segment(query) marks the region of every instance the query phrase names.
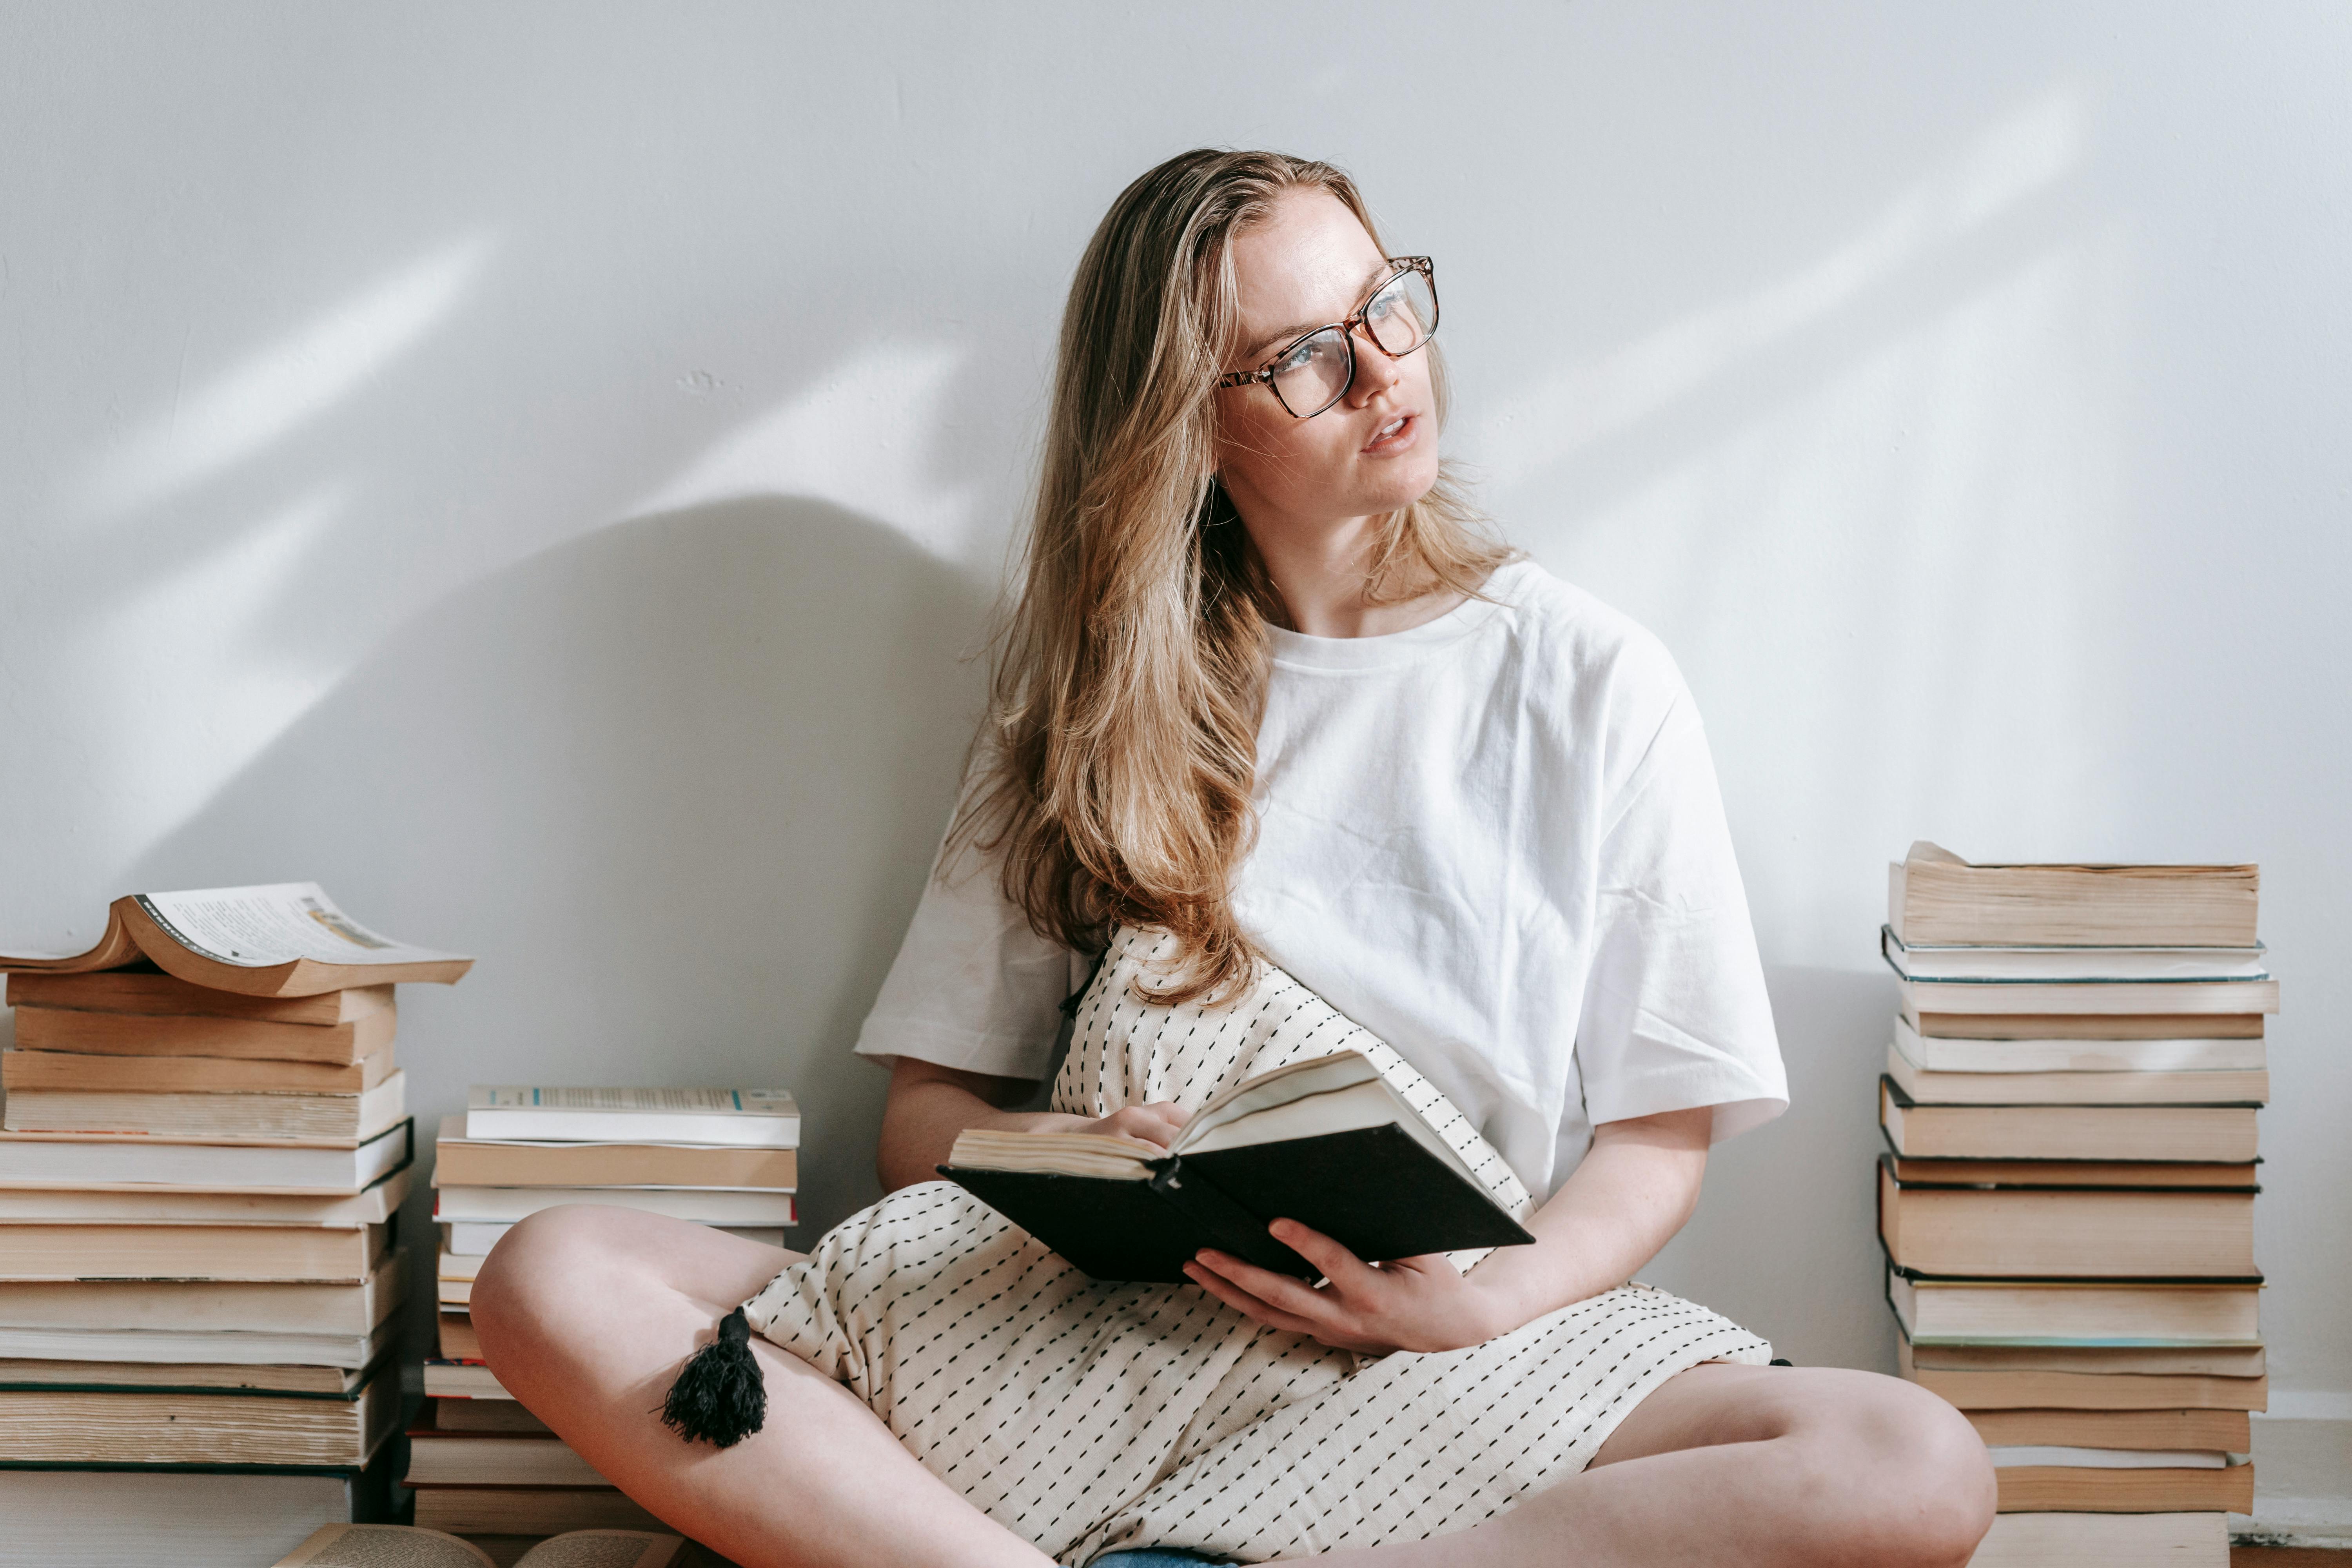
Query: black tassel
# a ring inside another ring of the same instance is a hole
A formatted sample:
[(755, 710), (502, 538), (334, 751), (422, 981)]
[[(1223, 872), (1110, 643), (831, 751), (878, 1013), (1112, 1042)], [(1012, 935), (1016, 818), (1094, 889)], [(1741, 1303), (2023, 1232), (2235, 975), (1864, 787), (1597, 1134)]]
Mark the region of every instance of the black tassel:
[(707, 1441), (724, 1450), (761, 1429), (765, 1420), (766, 1400), (763, 1376), (750, 1345), (750, 1328), (744, 1308), (740, 1305), (719, 1321), (714, 1340), (687, 1360), (667, 1394), (661, 1413), (663, 1422), (688, 1441)]

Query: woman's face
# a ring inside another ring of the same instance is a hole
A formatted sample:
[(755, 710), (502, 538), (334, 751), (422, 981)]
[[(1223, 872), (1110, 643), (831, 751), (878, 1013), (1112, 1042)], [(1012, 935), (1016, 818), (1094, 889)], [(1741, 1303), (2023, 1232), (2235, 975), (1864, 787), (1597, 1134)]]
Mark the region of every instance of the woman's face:
[[(1339, 401), (1316, 417), (1296, 419), (1264, 384), (1219, 390), (1219, 476), (1246, 523), (1254, 527), (1308, 528), (1397, 510), (1427, 493), (1439, 471), (1433, 398), (1427, 351), (1392, 359), (1357, 329), (1354, 381)], [(1254, 371), (1303, 332), (1340, 321), (1356, 312), (1388, 270), (1381, 252), (1349, 208), (1326, 191), (1297, 188), (1278, 197), (1271, 216), (1232, 240), (1240, 326), (1222, 364), (1225, 371)]]

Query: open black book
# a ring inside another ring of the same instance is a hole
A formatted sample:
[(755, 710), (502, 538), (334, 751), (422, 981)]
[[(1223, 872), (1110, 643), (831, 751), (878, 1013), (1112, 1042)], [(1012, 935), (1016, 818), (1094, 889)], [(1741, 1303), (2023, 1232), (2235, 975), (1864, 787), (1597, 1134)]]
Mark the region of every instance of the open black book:
[(1489, 1194), (1466, 1164), (1359, 1052), (1348, 1051), (1274, 1069), (1226, 1090), (1194, 1116), (1167, 1152), (1118, 1136), (966, 1131), (940, 1171), (1097, 1280), (1181, 1282), (1183, 1264), (1202, 1247), (1213, 1247), (1267, 1268), (1311, 1279), (1321, 1271), (1268, 1234), (1267, 1222), (1288, 1217), (1332, 1237), (1368, 1261), (1533, 1241), (1533, 1237)]

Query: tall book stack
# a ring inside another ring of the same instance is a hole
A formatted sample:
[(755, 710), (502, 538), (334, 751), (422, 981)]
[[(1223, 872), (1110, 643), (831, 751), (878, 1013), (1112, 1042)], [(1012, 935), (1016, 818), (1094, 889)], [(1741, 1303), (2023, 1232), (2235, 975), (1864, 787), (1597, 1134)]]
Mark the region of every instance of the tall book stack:
[(2252, 1511), (2250, 1414), (2267, 1403), (2252, 1235), (2257, 1166), (2255, 1111), (2268, 1095), (2263, 1034), (2279, 996), (2256, 933), (2259, 874), (2253, 866), (1974, 865), (1925, 843), (1894, 868), (1882, 952), (1900, 978), (1901, 1005), (1882, 1084), (1879, 1215), (1903, 1373), (1966, 1413), (1994, 1455), (2001, 1513), (1976, 1563), (2227, 1566), (2226, 1513)]
[(380, 1514), (391, 1502), (386, 1441), (400, 1427), (397, 1320), (406, 1279), (394, 1226), (409, 1184), (413, 1135), (394, 1053), (395, 979), (456, 979), (471, 961), (405, 947), (351, 923), (313, 884), (142, 896), (118, 903), (100, 947), (66, 959), (2, 958), (15, 1036), (0, 1068), (0, 1507), (10, 1560), (49, 1563), (266, 1562), (323, 1524)]
[(485, 1258), (515, 1223), (542, 1209), (568, 1204), (604, 1204), (714, 1226), (777, 1247), (795, 1218), (799, 1113), (791, 1095), (776, 1090), (475, 1087), (469, 1091), (467, 1111), (441, 1121), (433, 1181), (443, 1243), (437, 1267), (440, 1356), (425, 1366), (427, 1411), (412, 1429), (407, 1485), (415, 1494), (417, 1525), (476, 1536), (544, 1536), (584, 1528), (656, 1529), (660, 1527), (513, 1399), (481, 1359), (469, 1315), (471, 1289)]

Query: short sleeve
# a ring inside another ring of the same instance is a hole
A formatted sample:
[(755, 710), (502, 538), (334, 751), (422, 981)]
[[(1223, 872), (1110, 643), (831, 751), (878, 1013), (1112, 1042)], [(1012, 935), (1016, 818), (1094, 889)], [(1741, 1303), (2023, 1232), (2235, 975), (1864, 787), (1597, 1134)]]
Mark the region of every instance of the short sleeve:
[(1085, 963), (1070, 949), (1034, 932), (1023, 912), (1003, 897), (995, 859), (967, 845), (944, 878), (936, 860), (909, 928), (856, 1044), (857, 1054), (882, 1058), (906, 1057), (964, 1070), (1014, 1079), (1041, 1079), (1049, 1066), (1061, 1023), (1060, 1005), (1085, 973)]
[(1717, 1142), (1769, 1120), (1788, 1106), (1786, 1080), (1751, 923), (1709, 752), (1694, 706), (1677, 674), (1663, 721), (1601, 828), (1591, 962), (1576, 1047), (1586, 1118), (1592, 1124), (1706, 1106), (1716, 1107), (1713, 1138)]

